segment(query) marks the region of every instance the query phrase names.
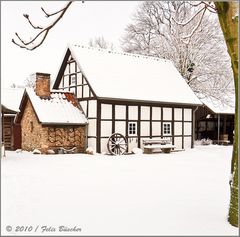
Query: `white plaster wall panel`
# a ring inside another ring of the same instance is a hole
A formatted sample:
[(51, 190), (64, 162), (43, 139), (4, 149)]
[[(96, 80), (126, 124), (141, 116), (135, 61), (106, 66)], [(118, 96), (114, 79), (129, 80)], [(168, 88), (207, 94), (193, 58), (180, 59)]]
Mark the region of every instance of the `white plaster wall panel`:
[(84, 91), (83, 94), (84, 92), (83, 96), (84, 98), (89, 97), (89, 88), (86, 84), (84, 87)]
[(70, 77), (66, 76), (64, 78), (64, 87), (68, 87), (69, 85), (69, 78)]
[(124, 121), (115, 121), (115, 131), (116, 133), (120, 133), (124, 136), (127, 136), (125, 135), (126, 131), (126, 122)]
[(112, 122), (110, 121), (101, 121), (101, 136), (106, 136), (108, 137), (112, 135)]
[(174, 135), (182, 135), (182, 122), (174, 122)]
[(89, 122), (88, 127), (88, 136), (96, 136), (96, 119), (89, 119), (88, 122)]
[(175, 108), (174, 111), (174, 120), (182, 120), (182, 109), (180, 108)]
[(82, 87), (78, 86), (80, 87), (77, 87), (77, 96), (76, 94), (77, 98), (82, 98)]
[(152, 120), (161, 120), (161, 108), (159, 107), (152, 107)]
[(174, 144), (176, 147), (176, 149), (182, 149), (182, 137), (174, 137)]
[(141, 106), (141, 120), (150, 120), (150, 107), (148, 106)]
[(172, 108), (163, 108), (163, 120), (172, 120)]
[(104, 119), (112, 119), (112, 105), (110, 104), (101, 104), (101, 118)]
[(92, 147), (95, 153), (96, 151), (96, 138), (88, 138), (88, 145), (86, 146), (91, 147)]
[(75, 95), (75, 86), (74, 88), (70, 88), (70, 92), (73, 92)]
[(138, 138), (134, 137), (130, 137), (129, 139), (128, 137), (128, 148), (129, 152), (133, 152), (132, 151), (133, 148), (137, 148), (138, 146)]
[(188, 149), (191, 148), (191, 137), (184, 137), (184, 149)]
[(161, 136), (161, 122), (154, 122), (153, 120), (152, 125), (152, 135), (155, 136)]
[(107, 147), (108, 139), (106, 138), (101, 138), (101, 153), (106, 153), (104, 152), (109, 153)]
[(191, 127), (192, 129), (192, 124), (189, 122), (185, 122), (184, 125), (184, 135), (191, 135), (192, 134)]
[(126, 119), (126, 106), (122, 105), (116, 105), (115, 108), (115, 119)]
[(150, 122), (141, 122), (140, 127), (141, 125), (141, 130), (140, 128), (141, 132), (141, 136), (150, 136)]
[(63, 78), (62, 78), (59, 85), (59, 88), (62, 88), (63, 86)]
[(96, 117), (97, 116), (96, 113), (97, 108), (97, 104), (96, 100), (89, 100), (89, 106), (88, 117)]
[(81, 73), (77, 73), (77, 85), (81, 85), (82, 83), (82, 74)]
[(140, 147), (143, 151), (144, 147), (143, 140), (147, 138), (140, 138)]
[(138, 118), (138, 107), (136, 106), (129, 106), (129, 120), (137, 120)]
[(190, 109), (184, 109), (184, 121), (191, 121), (192, 119), (192, 110)]
[(80, 104), (82, 108), (85, 115), (88, 113), (86, 113), (87, 111), (87, 101), (80, 101)]

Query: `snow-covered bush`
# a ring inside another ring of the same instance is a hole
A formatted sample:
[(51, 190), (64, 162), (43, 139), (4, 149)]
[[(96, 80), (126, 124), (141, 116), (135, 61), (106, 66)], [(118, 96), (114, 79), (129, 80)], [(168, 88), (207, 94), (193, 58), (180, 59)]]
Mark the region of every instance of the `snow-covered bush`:
[(86, 150), (86, 153), (90, 155), (93, 155), (94, 153), (94, 149), (92, 147), (88, 147)]
[(197, 146), (204, 145), (208, 145), (212, 144), (212, 140), (208, 138), (207, 139), (203, 138), (205, 139), (197, 140), (193, 143)]
[(208, 145), (212, 144), (212, 140), (207, 138), (208, 139), (202, 139), (201, 141), (201, 145)]
[(138, 148), (133, 148), (132, 151), (132, 153), (137, 154), (143, 154), (143, 153), (142, 149)]

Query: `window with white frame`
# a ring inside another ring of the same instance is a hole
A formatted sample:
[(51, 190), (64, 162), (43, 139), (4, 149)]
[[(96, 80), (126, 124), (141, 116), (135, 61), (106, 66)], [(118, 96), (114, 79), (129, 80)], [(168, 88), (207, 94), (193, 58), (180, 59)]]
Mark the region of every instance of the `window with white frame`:
[(128, 125), (128, 135), (132, 136), (133, 135), (137, 135), (137, 123), (135, 122), (129, 122)]
[(171, 135), (171, 123), (170, 122), (167, 122), (163, 123), (163, 135)]

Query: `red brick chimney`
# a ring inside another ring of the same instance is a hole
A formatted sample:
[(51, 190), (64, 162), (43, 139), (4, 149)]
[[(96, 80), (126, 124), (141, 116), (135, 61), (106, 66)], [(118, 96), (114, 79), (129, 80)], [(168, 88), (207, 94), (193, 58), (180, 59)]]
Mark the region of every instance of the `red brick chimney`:
[(50, 74), (44, 73), (40, 73), (38, 72), (35, 74), (36, 78), (36, 86), (35, 91), (36, 95), (42, 98), (46, 98), (50, 97)]

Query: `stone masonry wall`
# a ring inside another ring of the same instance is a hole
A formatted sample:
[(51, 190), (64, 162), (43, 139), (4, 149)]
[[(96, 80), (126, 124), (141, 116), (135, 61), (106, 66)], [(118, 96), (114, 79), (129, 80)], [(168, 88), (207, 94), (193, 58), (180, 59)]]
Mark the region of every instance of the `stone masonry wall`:
[(35, 149), (35, 148), (40, 150), (45, 153), (47, 149), (56, 149), (62, 147), (66, 149), (71, 149), (69, 148), (77, 147), (77, 152), (84, 152), (86, 139), (85, 134), (85, 126), (45, 126), (39, 123), (32, 106), (28, 99), (23, 115), (21, 123), (22, 131), (22, 149), (24, 150), (31, 151)]
[(45, 127), (44, 129), (40, 123), (39, 123), (34, 111), (31, 103), (28, 99), (23, 115), (21, 122), (22, 136), (22, 149), (24, 150), (31, 151), (35, 149), (41, 149), (42, 146), (46, 144), (46, 140), (44, 134), (48, 133), (47, 132)]

